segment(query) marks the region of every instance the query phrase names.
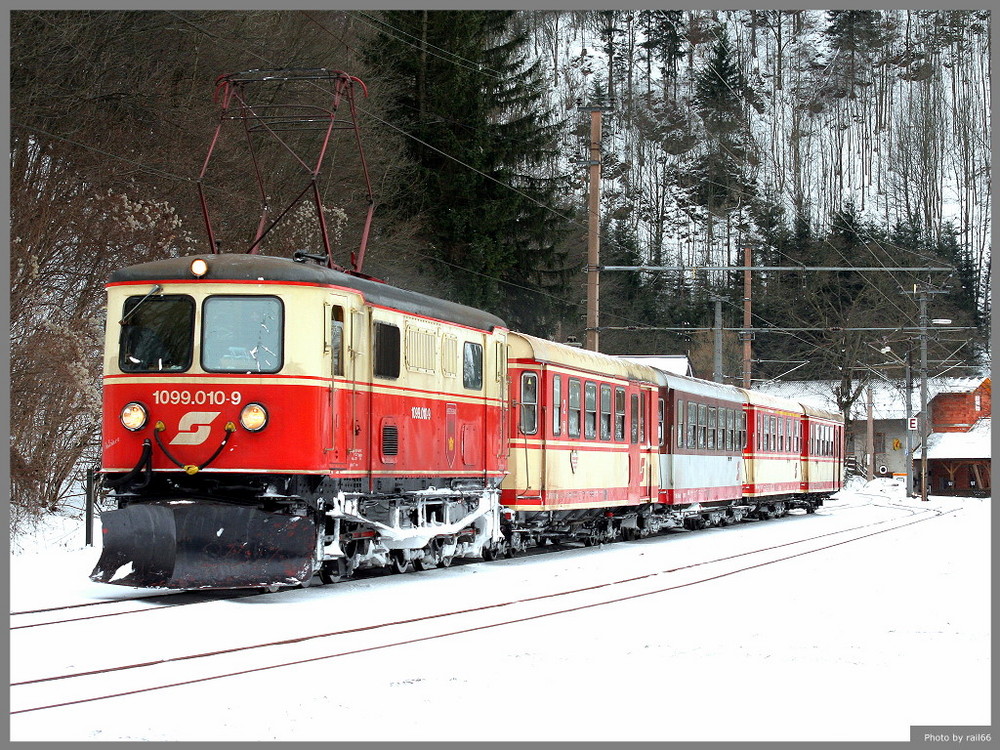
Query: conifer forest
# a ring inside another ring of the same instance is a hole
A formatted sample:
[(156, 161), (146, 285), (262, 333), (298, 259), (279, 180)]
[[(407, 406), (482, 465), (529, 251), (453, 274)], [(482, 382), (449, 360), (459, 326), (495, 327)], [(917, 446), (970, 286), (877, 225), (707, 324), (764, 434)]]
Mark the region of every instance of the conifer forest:
[[(699, 377), (712, 378), (716, 300), (721, 300), (725, 381), (740, 385), (744, 294), (741, 266), (752, 260), (753, 379), (841, 379), (844, 406), (857, 396), (888, 345), (897, 353), (916, 347), (920, 292), (930, 294), (930, 316), (953, 321), (929, 341), (936, 373), (966, 374), (989, 360), (991, 224), (990, 11), (979, 9), (890, 10), (351, 10), (257, 11), (19, 10), (10, 12), (10, 257), (12, 530), (48, 509), (80, 505), (80, 472), (98, 462), (105, 281), (116, 267), (170, 256), (209, 253), (196, 182), (219, 117), (214, 84), (219, 75), (249, 70), (328, 68), (359, 77), (368, 90), (356, 103), (375, 205), (364, 272), (388, 282), (500, 314), (511, 328), (558, 340), (584, 340), (591, 110), (601, 111), (600, 265), (658, 268), (601, 272), (601, 350), (613, 354), (688, 354)], [(362, 229), (368, 197), (355, 150), (337, 145), (335, 168), (321, 175), (330, 239), (344, 264)], [(258, 221), (259, 205), (243, 154), (219, 153), (226, 178), (210, 186), (215, 204), (224, 206), (221, 251), (238, 252)], [(313, 225), (294, 216), (261, 250), (274, 256), (321, 247)], [(261, 165), (279, 186), (293, 178), (295, 167), (264, 156)]]

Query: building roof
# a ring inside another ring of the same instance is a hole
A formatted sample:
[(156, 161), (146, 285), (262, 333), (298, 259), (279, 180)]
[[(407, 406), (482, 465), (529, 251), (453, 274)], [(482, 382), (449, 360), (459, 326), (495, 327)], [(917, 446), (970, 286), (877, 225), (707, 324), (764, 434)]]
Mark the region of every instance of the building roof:
[[(928, 460), (991, 459), (991, 418), (985, 418), (980, 420), (967, 432), (957, 432), (933, 433), (928, 436)], [(922, 449), (919, 447), (914, 450), (914, 458), (922, 458)]]
[[(905, 385), (903, 381), (875, 381), (871, 382), (874, 420), (898, 420), (918, 414), (920, 410), (920, 388), (919, 379), (914, 379), (911, 395), (911, 414), (906, 413)], [(783, 381), (763, 384), (756, 389), (762, 392), (815, 404), (831, 410), (837, 411), (835, 389), (840, 386), (840, 381)], [(960, 378), (928, 378), (928, 401), (933, 400), (938, 394), (953, 393), (966, 393), (976, 390), (984, 381), (986, 377), (964, 377)], [(849, 417), (854, 420), (867, 418), (867, 398), (863, 390), (861, 396), (853, 403)]]

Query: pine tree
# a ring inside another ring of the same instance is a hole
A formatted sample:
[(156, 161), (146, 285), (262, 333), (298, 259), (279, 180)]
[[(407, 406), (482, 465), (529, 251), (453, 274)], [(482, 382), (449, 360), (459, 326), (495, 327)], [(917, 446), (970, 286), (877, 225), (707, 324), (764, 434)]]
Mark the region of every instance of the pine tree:
[(872, 62), (876, 51), (887, 43), (887, 37), (883, 28), (881, 12), (874, 10), (827, 10), (829, 24), (825, 32), (837, 56), (832, 63), (829, 93), (833, 96), (854, 95), (856, 87), (867, 84), (872, 78)]
[(648, 57), (658, 63), (659, 71), (665, 82), (664, 88), (665, 96), (670, 84), (676, 84), (678, 71), (677, 64), (686, 52), (686, 41), (684, 35), (684, 25), (683, 10), (639, 10), (639, 20), (645, 31), (646, 41), (641, 45), (647, 52)]
[(720, 30), (710, 56), (705, 66), (697, 74), (695, 84), (695, 101), (710, 136), (718, 138), (731, 138), (745, 126), (744, 99), (748, 88), (746, 80), (736, 60), (725, 30)]
[(558, 243), (565, 226), (557, 203), (562, 181), (548, 175), (558, 129), (543, 98), (539, 66), (527, 62), (523, 53), (524, 35), (511, 29), (512, 11), (393, 11), (382, 14), (383, 30), (369, 44), (368, 56), (399, 81), (390, 112), (394, 125), (409, 136), (405, 144), (416, 164), (406, 199), (411, 216), (422, 219), (425, 237), (452, 271), (465, 303), (496, 311), (512, 323), (531, 330), (541, 326), (548, 310), (535, 291), (562, 289)]

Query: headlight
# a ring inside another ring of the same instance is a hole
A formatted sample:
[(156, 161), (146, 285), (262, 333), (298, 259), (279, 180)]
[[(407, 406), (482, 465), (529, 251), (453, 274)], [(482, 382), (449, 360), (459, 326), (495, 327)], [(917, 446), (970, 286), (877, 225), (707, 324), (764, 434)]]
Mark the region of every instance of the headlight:
[(262, 430), (266, 426), (268, 419), (268, 415), (266, 410), (260, 403), (249, 403), (241, 410), (240, 421), (242, 426), (248, 431), (255, 432)]
[(208, 272), (208, 264), (204, 259), (196, 258), (190, 263), (190, 270), (193, 276), (200, 278)]
[(145, 407), (141, 403), (135, 402), (129, 402), (122, 410), (120, 416), (120, 420), (124, 427), (131, 431), (136, 431), (140, 430), (145, 426), (148, 419), (148, 413)]

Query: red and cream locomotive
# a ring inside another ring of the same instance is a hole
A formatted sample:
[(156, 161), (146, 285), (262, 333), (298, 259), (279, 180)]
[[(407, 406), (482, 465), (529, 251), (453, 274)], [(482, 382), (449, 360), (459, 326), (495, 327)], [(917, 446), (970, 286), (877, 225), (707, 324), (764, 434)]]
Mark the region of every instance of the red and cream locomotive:
[(91, 578), (124, 585), (174, 587), (269, 586), (338, 580), (363, 567), (388, 566), (398, 571), (448, 564), (457, 557), (492, 558), (551, 540), (577, 540), (588, 544), (644, 536), (672, 526), (692, 528), (781, 515), (795, 507), (813, 510), (841, 484), (842, 419), (833, 413), (724, 385), (673, 375), (647, 365), (512, 332), (494, 315), (304, 261), (255, 255), (208, 255), (157, 261), (119, 270), (109, 280), (104, 389), (103, 476), (120, 507), (102, 514), (105, 550)]

